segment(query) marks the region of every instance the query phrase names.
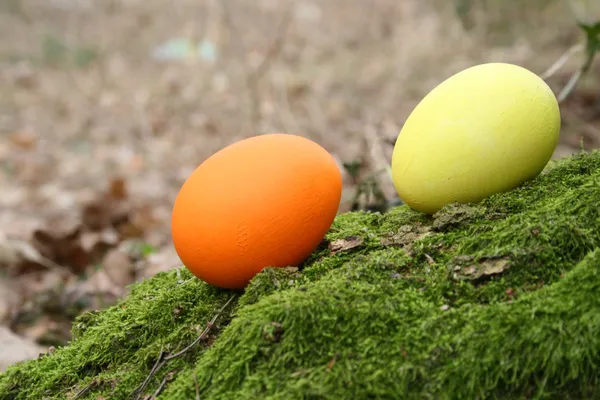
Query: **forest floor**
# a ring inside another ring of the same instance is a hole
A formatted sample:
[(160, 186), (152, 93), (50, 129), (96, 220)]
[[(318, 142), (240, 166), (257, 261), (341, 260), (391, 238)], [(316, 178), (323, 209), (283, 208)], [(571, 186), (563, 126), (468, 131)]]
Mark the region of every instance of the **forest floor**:
[[(344, 194), (340, 212), (348, 210), (360, 179), (387, 166), (394, 142), (404, 121), (422, 97), (445, 78), (473, 64), (492, 61), (515, 62), (541, 75), (563, 54), (583, 39), (574, 17), (562, 1), (529, 1), (526, 9), (516, 5), (474, 6), (458, 13), (451, 2), (374, 0), (368, 5), (359, 1), (264, 0), (253, 2), (208, 0), (167, 2), (163, 0), (8, 0), (0, 2), (0, 285), (0, 349), (13, 342), (11, 354), (0, 352), (0, 371), (6, 364), (69, 341), (72, 320), (84, 310), (104, 308), (126, 294), (126, 285), (179, 265), (170, 240), (169, 223), (172, 202), (187, 175), (212, 153), (240, 139), (266, 132), (299, 133), (320, 143), (337, 158), (344, 173)], [(571, 96), (562, 105), (563, 127), (555, 158), (600, 146), (600, 68), (598, 64), (581, 81)], [(583, 60), (578, 53), (546, 81), (558, 93)], [(390, 181), (383, 173), (377, 182), (388, 201), (396, 196)], [(184, 54), (183, 39), (192, 41), (199, 51)], [(344, 163), (360, 166), (359, 175), (354, 177), (343, 168)], [(360, 206), (366, 208), (371, 200), (362, 195)]]

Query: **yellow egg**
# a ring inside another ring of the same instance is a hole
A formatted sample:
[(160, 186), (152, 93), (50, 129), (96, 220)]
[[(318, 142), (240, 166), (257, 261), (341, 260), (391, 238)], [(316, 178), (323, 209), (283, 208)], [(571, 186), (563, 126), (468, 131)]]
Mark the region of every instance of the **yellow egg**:
[(392, 174), (395, 187), (401, 199), (413, 209), (430, 214), (453, 202), (464, 203), (477, 202), (495, 193), (508, 191), (537, 176), (549, 161), (557, 144), (561, 124), (559, 107), (556, 97), (546, 83), (532, 72), (522, 67), (505, 63), (487, 63), (465, 69), (444, 81), (435, 88), (418, 104), (404, 124), (395, 144), (392, 160)]

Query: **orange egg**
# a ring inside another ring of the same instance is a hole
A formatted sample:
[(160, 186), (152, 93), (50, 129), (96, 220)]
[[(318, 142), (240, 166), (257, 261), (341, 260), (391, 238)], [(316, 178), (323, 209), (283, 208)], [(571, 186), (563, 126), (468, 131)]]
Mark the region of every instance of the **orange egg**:
[(288, 134), (265, 134), (239, 141), (217, 152), (203, 162), (188, 178), (180, 190), (174, 204), (171, 230), (175, 249), (184, 265), (197, 277), (215, 286), (234, 289), (242, 288), (265, 267), (297, 266), (313, 252), (329, 229), (336, 215), (341, 198), (342, 184), (341, 172), (334, 158), (318, 144), (304, 137)]

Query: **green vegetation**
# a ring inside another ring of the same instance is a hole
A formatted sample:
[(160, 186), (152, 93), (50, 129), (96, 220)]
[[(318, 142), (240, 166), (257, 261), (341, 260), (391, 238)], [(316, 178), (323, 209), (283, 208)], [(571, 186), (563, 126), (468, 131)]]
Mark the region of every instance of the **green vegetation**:
[[(430, 218), (401, 205), (384, 214), (355, 212), (339, 215), (323, 244), (301, 268), (268, 269), (257, 276), (216, 321), (211, 334), (192, 349), (167, 361), (151, 378), (139, 398), (158, 392), (157, 399), (236, 399), (444, 398), (461, 399), (506, 398), (598, 398), (600, 378), (596, 366), (600, 361), (600, 180), (600, 152), (578, 155), (551, 165), (538, 178), (508, 193), (494, 195), (479, 204), (449, 206)], [(85, 314), (75, 322), (73, 342), (37, 360), (16, 364), (0, 375), (0, 399), (84, 398), (127, 399), (149, 374), (162, 352), (176, 353), (193, 341), (234, 293), (205, 285), (184, 269), (178, 269), (132, 286), (129, 298), (105, 311)]]

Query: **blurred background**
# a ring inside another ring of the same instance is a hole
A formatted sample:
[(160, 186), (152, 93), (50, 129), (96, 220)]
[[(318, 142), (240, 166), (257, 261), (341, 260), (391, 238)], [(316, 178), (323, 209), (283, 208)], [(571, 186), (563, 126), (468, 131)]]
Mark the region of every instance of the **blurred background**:
[[(412, 109), (435, 86), (453, 74), (478, 63), (494, 61), (517, 63), (542, 76), (560, 97), (563, 127), (554, 158), (600, 147), (600, 62), (587, 64), (594, 23), (600, 21), (600, 1), (532, 0), (253, 0), (0, 0), (0, 369), (68, 342), (72, 320), (83, 311), (106, 308), (126, 294), (126, 285), (179, 265), (170, 239), (169, 220), (173, 201), (186, 177), (208, 156), (229, 144), (260, 133), (277, 132), (297, 133), (317, 141), (337, 158), (344, 177), (344, 192), (340, 212), (355, 209), (384, 210), (398, 200), (386, 170), (396, 137)], [(585, 71), (574, 86), (568, 81), (584, 67)]]

